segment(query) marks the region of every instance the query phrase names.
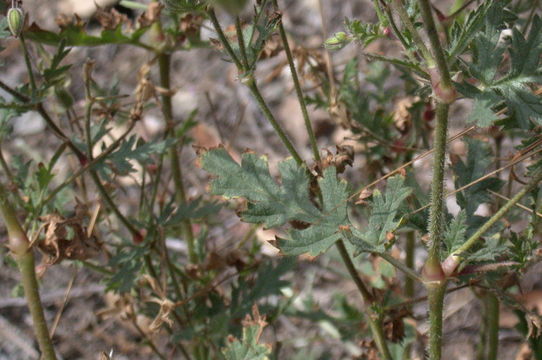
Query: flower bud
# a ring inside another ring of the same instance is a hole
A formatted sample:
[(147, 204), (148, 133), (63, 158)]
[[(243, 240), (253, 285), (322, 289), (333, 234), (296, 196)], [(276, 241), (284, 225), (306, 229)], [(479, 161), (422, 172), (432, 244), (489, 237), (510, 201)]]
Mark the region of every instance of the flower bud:
[(22, 32), (24, 24), (24, 13), (22, 9), (17, 7), (13, 7), (8, 10), (7, 17), (8, 26), (11, 33), (14, 37), (19, 37)]
[(338, 50), (342, 48), (349, 42), (349, 38), (347, 34), (344, 32), (337, 32), (332, 37), (328, 39), (324, 42), (324, 46), (329, 49), (334, 50)]

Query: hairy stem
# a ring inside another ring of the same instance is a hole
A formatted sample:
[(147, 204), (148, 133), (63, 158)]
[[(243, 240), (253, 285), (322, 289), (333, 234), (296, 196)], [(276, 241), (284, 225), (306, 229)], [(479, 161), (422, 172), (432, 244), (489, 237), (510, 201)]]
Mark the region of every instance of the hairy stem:
[[(416, 249), (415, 245), (416, 237), (416, 232), (412, 230), (406, 233), (405, 256), (405, 266), (415, 272), (415, 253)], [(414, 281), (411, 277), (407, 276), (404, 281), (404, 293), (405, 297), (409, 300), (413, 300), (415, 293), (415, 285)], [(403, 356), (403, 360), (407, 360), (411, 359), (412, 344), (410, 343), (406, 345), (405, 350)], [(411, 311), (412, 306), (408, 306), (407, 309)]]
[(434, 20), (431, 7), (429, 0), (419, 0), (423, 21), (431, 46), (434, 60), (436, 61), (437, 71), (434, 71), (434, 66), (429, 65), (429, 71), (433, 88), (433, 91), (438, 101), (450, 104), (455, 100), (456, 94), (453, 85), (448, 67), (446, 56), (442, 47)]
[[(85, 139), (87, 147), (88, 159), (93, 160), (93, 153), (92, 155), (93, 146), (91, 134), (92, 112), (92, 106), (94, 102), (94, 98), (92, 96), (90, 86), (90, 75), (93, 63), (89, 61), (85, 65), (84, 75), (86, 104), (85, 119)], [(139, 239), (140, 233), (130, 221), (123, 215), (102, 183), (96, 170), (91, 168), (89, 171), (92, 179), (100, 194), (107, 204), (123, 225), (127, 228), (134, 239)]]
[(432, 56), (436, 63), (436, 67), (428, 62), (434, 96), (437, 100), (436, 109), (436, 122), (434, 142), (434, 158), (431, 191), (431, 201), (429, 221), (429, 229), (430, 245), (428, 257), (424, 269), (425, 284), (428, 292), (429, 310), (429, 339), (428, 350), (429, 360), (441, 360), (443, 309), (443, 303), (447, 282), (440, 261), (440, 252), (444, 234), (444, 216), (445, 212), (444, 199), (444, 177), (449, 104), (455, 100), (455, 91), (452, 84), (445, 55), (440, 42), (434, 20), (429, 0), (419, 0), (423, 23), (431, 44)]
[(287, 149), (298, 165), (302, 165), (304, 162), (296, 150), (294, 146), (288, 138), (281, 126), (275, 118), (261, 94), (258, 87), (255, 79), (252, 79), (247, 85), (263, 113), (266, 118), (272, 126), (279, 137)]
[(429, 68), (434, 67), (435, 62), (431, 54), (418, 32), (410, 18), (401, 0), (393, 0), (389, 3), (394, 11), (398, 14), (401, 21), (411, 34), (413, 40), (416, 45), (420, 51), (426, 63)]
[(487, 319), (487, 360), (497, 360), (498, 349), (499, 343), (499, 314), (500, 316), (499, 307), (499, 300), (494, 294), (488, 293), (485, 298), (486, 313), (485, 315)]
[(141, 235), (134, 225), (124, 216), (118, 207), (115, 202), (102, 183), (100, 178), (96, 171), (90, 169), (90, 174), (101, 196), (105, 201), (108, 206), (113, 212), (122, 224), (125, 226), (134, 239), (142, 240), (138, 238), (141, 236)]
[(418, 281), (423, 282), (424, 280), (418, 273), (389, 254), (385, 252), (381, 253), (377, 253), (377, 255), (381, 257), (396, 268), (401, 271), (406, 275), (407, 275), (407, 279), (411, 280), (411, 281), (415, 280)]
[(0, 183), (0, 212), (8, 232), (8, 245), (21, 273), (21, 280), (24, 290), (25, 295), (32, 318), (34, 332), (40, 348), (44, 360), (56, 360), (56, 356), (47, 325), (39, 293), (39, 288), (35, 271), (35, 261), (33, 252), (28, 239), (17, 218), (14, 210), (8, 199), (8, 193), (4, 186)]
[[(309, 138), (313, 155), (316, 161), (320, 162), (320, 155), (316, 139), (308, 113), (306, 103), (300, 83), (292, 52), (291, 52), (286, 33), (281, 19), (278, 25), (282, 43), (286, 54), (296, 93), (302, 113), (305, 125)], [(276, 11), (279, 11), (278, 2), (277, 0), (273, 0), (273, 4)]]
[(239, 48), (241, 55), (241, 59), (243, 66), (243, 67), (247, 72), (249, 69), (249, 65), (244, 36), (243, 33), (241, 22), (239, 16), (236, 16), (235, 21), (236, 19), (235, 25), (238, 43), (239, 44)]
[[(277, 121), (260, 92), (255, 79), (252, 73), (244, 74), (242, 81), (249, 89), (253, 97), (254, 97), (265, 117), (270, 123), (281, 140), (293, 158), (294, 158), (298, 165), (302, 165), (304, 162), (280, 125)], [(214, 11), (211, 8), (208, 13), (215, 30), (219, 37), (220, 41), (228, 54), (232, 59), (240, 72), (244, 72), (246, 69), (237, 57), (223, 31)]]
[(364, 283), (357, 272), (348, 252), (342, 240), (338, 240), (336, 244), (342, 259), (350, 275), (357, 287), (367, 307), (368, 312), (367, 317), (374, 340), (384, 360), (392, 360), (392, 358), (388, 348), (384, 334), (382, 323), (382, 316), (380, 312), (375, 311), (374, 307), (379, 306), (379, 305), (375, 298)]
[(449, 106), (447, 104), (439, 103), (436, 108), (436, 124), (435, 131), (433, 171), (431, 189), (431, 200), (429, 224), (430, 243), (429, 258), (433, 261), (440, 261), (440, 250), (444, 229), (444, 181), (445, 163), (448, 114), (448, 110)]
[(243, 65), (235, 53), (223, 31), (218, 20), (214, 11), (214, 9), (210, 8), (207, 13), (208, 13), (210, 19), (222, 45), (238, 69), (243, 69)]
[(133, 129), (136, 123), (133, 120), (128, 129), (118, 138), (105, 150), (96, 157), (91, 161), (87, 163), (76, 171), (63, 182), (55, 188), (49, 192), (49, 195), (45, 199), (41, 201), (37, 207), (39, 209), (47, 204), (63, 189), (98, 163), (105, 159), (108, 155), (112, 153), (120, 144)]
[[(407, 267), (413, 271), (415, 271), (415, 241), (416, 231), (408, 231), (406, 235), (406, 242), (405, 251), (406, 255), (405, 262), (406, 267)], [(405, 278), (404, 290), (405, 296), (409, 299), (413, 298), (414, 294), (414, 281), (410, 276)]]
[(439, 282), (430, 283), (426, 285), (428, 292), (429, 322), (430, 328), (429, 332), (428, 357), (429, 360), (437, 360), (441, 359), (442, 343), (443, 303), (446, 290), (446, 281), (437, 281)]
[(23, 52), (23, 54), (29, 77), (31, 88), (34, 95), (36, 91), (37, 90), (31, 62), (30, 57), (30, 55), (23, 35), (21, 32), (20, 37), (20, 41)]
[(6, 91), (16, 99), (20, 101), (28, 104), (34, 108), (42, 117), (46, 123), (56, 136), (60, 139), (67, 143), (67, 146), (75, 153), (81, 163), (86, 163), (86, 157), (81, 150), (79, 150), (66, 134), (58, 127), (50, 116), (45, 109), (42, 103), (32, 104), (32, 99), (25, 95), (12, 88), (8, 85), (0, 80), (0, 88)]

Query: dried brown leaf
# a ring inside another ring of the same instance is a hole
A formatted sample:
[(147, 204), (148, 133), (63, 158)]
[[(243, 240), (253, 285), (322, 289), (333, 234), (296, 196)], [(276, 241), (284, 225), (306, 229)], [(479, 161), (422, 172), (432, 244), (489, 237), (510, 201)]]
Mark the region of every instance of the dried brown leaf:
[(112, 9), (108, 11), (98, 7), (95, 15), (96, 19), (100, 24), (104, 30), (114, 30), (120, 25), (127, 24), (125, 25), (131, 26), (131, 23), (127, 16), (116, 11), (118, 10)]
[(414, 104), (420, 101), (420, 97), (409, 96), (400, 99), (395, 103), (393, 117), (394, 124), (398, 131), (404, 134), (408, 132), (411, 127), (412, 123), (412, 115), (410, 109)]

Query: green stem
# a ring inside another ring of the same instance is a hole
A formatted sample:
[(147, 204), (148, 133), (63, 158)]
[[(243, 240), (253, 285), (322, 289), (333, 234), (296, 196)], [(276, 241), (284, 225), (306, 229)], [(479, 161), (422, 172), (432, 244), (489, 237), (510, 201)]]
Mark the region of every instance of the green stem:
[(33, 95), (35, 94), (37, 89), (32, 67), (31, 61), (30, 60), (30, 56), (24, 37), (24, 36), (21, 32), (20, 36), (20, 40), (22, 49), (23, 49), (23, 53), (28, 74)]
[(442, 342), (443, 304), (446, 287), (446, 281), (441, 281), (431, 282), (426, 285), (428, 293), (429, 321), (430, 326), (429, 333), (428, 356), (429, 360), (441, 360)]
[(244, 69), (242, 64), (233, 50), (229, 42), (222, 29), (214, 11), (212, 8), (209, 8), (208, 12), (207, 12), (221, 43), (230, 57), (237, 67), (239, 69)]
[(444, 178), (445, 162), (448, 116), (448, 104), (438, 103), (436, 109), (436, 121), (434, 147), (434, 153), (433, 172), (431, 190), (431, 200), (429, 224), (430, 243), (429, 258), (435, 261), (440, 261), (440, 250), (444, 229)]
[(76, 147), (74, 143), (68, 137), (55, 123), (44, 108), (42, 103), (38, 103), (35, 108), (45, 121), (47, 125), (51, 128), (57, 137), (66, 142), (68, 146), (76, 155), (81, 162), (86, 163), (87, 159), (84, 153)]
[(372, 313), (368, 313), (369, 325), (376, 345), (381, 355), (383, 360), (393, 360), (393, 359), (387, 345), (384, 332), (382, 321), (382, 316), (378, 314)]
[(279, 137), (287, 149), (298, 165), (302, 165), (304, 162), (296, 150), (294, 146), (290, 141), (281, 126), (277, 121), (268, 106), (261, 94), (257, 85), (256, 80), (252, 78), (247, 84), (247, 85), (259, 106), (264, 115), (269, 122), (272, 126)]
[(236, 20), (235, 24), (237, 37), (238, 42), (241, 55), (241, 60), (245, 71), (249, 71), (249, 66), (244, 37), (242, 28), (239, 16), (236, 16), (235, 20)]
[(9, 246), (11, 253), (18, 265), (21, 275), (21, 280), (24, 290), (25, 295), (32, 318), (34, 332), (40, 348), (44, 360), (56, 360), (56, 356), (45, 318), (39, 292), (39, 288), (35, 271), (35, 261), (33, 252), (28, 239), (17, 218), (15, 212), (8, 199), (8, 192), (1, 183), (0, 186), (0, 211), (7, 229), (9, 238)]
[(373, 294), (370, 292), (357, 272), (343, 241), (339, 239), (336, 244), (342, 259), (350, 275), (354, 281), (364, 300), (368, 304), (373, 304), (375, 301)]
[[(412, 230), (406, 233), (405, 256), (405, 266), (415, 272), (415, 242), (416, 232)], [(405, 297), (409, 300), (413, 300), (415, 293), (415, 284), (413, 278), (406, 276), (404, 283), (404, 293)], [(410, 360), (411, 358), (412, 347), (413, 343), (407, 343), (403, 355), (402, 360)], [(405, 307), (410, 311), (412, 310), (412, 306)]]
[(432, 85), (434, 94), (437, 100), (436, 109), (436, 121), (434, 147), (434, 156), (431, 195), (431, 202), (429, 224), (430, 247), (427, 261), (424, 267), (425, 284), (428, 292), (429, 310), (429, 344), (428, 348), (429, 360), (441, 360), (442, 346), (443, 301), (447, 283), (440, 261), (440, 252), (444, 234), (444, 177), (449, 105), (455, 100), (455, 91), (451, 80), (445, 55), (439, 39), (429, 0), (419, 0), (423, 22), (425, 28), (431, 44), (432, 55), (436, 61), (437, 71), (434, 70), (435, 65), (428, 62)]
[(431, 46), (434, 59), (435, 59), (438, 71), (438, 75), (431, 71), (434, 65), (429, 67), (433, 89), (438, 100), (450, 104), (455, 100), (455, 91), (448, 67), (446, 56), (442, 47), (434, 20), (431, 7), (429, 0), (419, 0), (423, 21)]
[[(389, 6), (386, 6), (384, 10), (386, 14), (386, 17), (391, 27), (393, 33), (402, 45), (405, 52), (410, 61), (415, 64), (418, 63), (415, 53), (411, 48), (405, 39), (401, 31), (398, 27), (396, 23), (392, 13)], [(378, 4), (376, 4), (378, 0), (373, 0), (375, 8), (379, 8)]]
[[(103, 185), (96, 170), (90, 169), (90, 175), (94, 182), (102, 197), (113, 212), (121, 222), (129, 231), (133, 238), (139, 237), (140, 233), (134, 226), (121, 212)], [(91, 93), (90, 86), (90, 70), (85, 70), (85, 94), (86, 98), (85, 125), (85, 135), (88, 154), (88, 159), (93, 160), (92, 150), (93, 148), (91, 133), (91, 121), (92, 107), (94, 100)], [(88, 69), (91, 69), (92, 63), (87, 62)]]
[(485, 312), (480, 325), (479, 332), (479, 342), (476, 347), (476, 360), (486, 360), (487, 334), (488, 323), (487, 312), (487, 308), (486, 304), (485, 299), (482, 299), (485, 307), (486, 312)]
[(388, 348), (385, 337), (382, 324), (382, 314), (374, 308), (379, 305), (373, 294), (368, 289), (356, 270), (351, 258), (342, 240), (338, 240), (336, 244), (342, 259), (350, 275), (357, 287), (367, 307), (367, 317), (373, 338), (384, 360), (392, 360), (391, 354)]
[[(2, 148), (2, 144), (0, 142), (0, 166), (4, 172), (10, 184), (8, 185), (11, 187), (16, 187), (17, 185), (16, 180), (11, 171), (4, 156)], [(19, 205), (21, 209), (24, 209), (25, 205), (26, 205), (19, 193), (19, 189), (18, 188), (12, 192), (18, 205)]]
[[(406, 252), (405, 265), (413, 271), (415, 271), (415, 241), (416, 231), (408, 231), (406, 235), (406, 239), (405, 254)], [(413, 298), (414, 294), (414, 280), (410, 277), (405, 277), (405, 286), (404, 290), (405, 296), (409, 299)]]
[(441, 74), (442, 85), (446, 87), (453, 87), (445, 54), (442, 48), (432, 12), (431, 5), (429, 0), (420, 0), (419, 2), (423, 20), (423, 23), (426, 29), (427, 35), (431, 44), (434, 58), (436, 61), (437, 66)]
[(499, 341), (498, 334), (499, 336), (499, 300), (494, 294), (488, 293), (485, 299), (486, 310), (487, 326), (487, 332), (488, 336), (487, 341), (487, 360), (497, 360)]
[(40, 209), (48, 203), (63, 189), (70, 184), (76, 179), (113, 152), (133, 129), (135, 125), (135, 121), (133, 121), (125, 132), (106, 149), (91, 161), (87, 163), (82, 167), (80, 168), (62, 183), (52, 190), (49, 194), (44, 200), (40, 202), (37, 208)]
[(413, 40), (416, 45), (420, 51), (427, 64), (428, 68), (434, 67), (435, 62), (431, 54), (418, 32), (405, 9), (403, 4), (401, 0), (393, 0), (389, 3), (398, 15), (402, 22), (406, 27), (411, 34)]
[(96, 171), (90, 169), (90, 174), (100, 194), (105, 201), (108, 206), (113, 212), (124, 226), (128, 229), (131, 235), (135, 238), (141, 236), (140, 232), (136, 229), (134, 225), (122, 214), (118, 207), (115, 203), (112, 198), (103, 185)]
[(39, 113), (56, 136), (62, 140), (67, 143), (68, 147), (75, 153), (80, 161), (85, 161), (86, 157), (73, 143), (65, 134), (54, 122), (45, 109), (42, 103), (32, 104), (32, 99), (25, 95), (12, 88), (5, 83), (0, 80), (0, 88), (7, 92), (15, 98), (20, 101), (31, 105)]
[[(173, 113), (172, 100), (170, 91), (171, 85), (170, 81), (171, 55), (167, 53), (159, 53), (158, 58), (160, 77), (160, 86), (168, 91), (161, 95), (162, 105), (162, 111), (166, 125), (166, 138), (175, 138), (175, 125), (173, 117)], [(178, 145), (174, 144), (169, 150), (173, 179), (175, 187), (175, 198), (177, 202), (181, 204), (186, 203), (186, 195), (182, 178), (182, 170), (180, 164)], [(194, 263), (197, 262), (197, 255), (195, 249), (195, 241), (191, 222), (188, 218), (183, 221), (184, 236), (186, 236), (190, 261)]]
[[(302, 165), (304, 162), (297, 152), (295, 148), (288, 138), (280, 125), (275, 118), (260, 92), (255, 79), (254, 79), (253, 74), (244, 74), (243, 83), (248, 87), (264, 115), (270, 123), (281, 140), (293, 158), (294, 158), (298, 165)], [(244, 71), (244, 67), (237, 57), (225, 35), (217, 18), (213, 10), (209, 9), (208, 13), (210, 18), (222, 44), (236, 65), (239, 71)]]
[(381, 253), (377, 253), (377, 255), (381, 257), (392, 265), (396, 268), (401, 271), (407, 275), (407, 279), (411, 280), (415, 280), (420, 282), (424, 282), (424, 279), (415, 271), (411, 268), (399, 261), (389, 254), (385, 252)]
[[(311, 146), (314, 158), (317, 162), (321, 162), (320, 153), (318, 147), (317, 142), (308, 113), (306, 104), (301, 87), (294, 59), (288, 42), (287, 35), (284, 28), (283, 23), (281, 18), (278, 25), (282, 43), (286, 54), (296, 93), (300, 106)], [(273, 4), (276, 11), (279, 11), (278, 2), (277, 0), (273, 0)]]

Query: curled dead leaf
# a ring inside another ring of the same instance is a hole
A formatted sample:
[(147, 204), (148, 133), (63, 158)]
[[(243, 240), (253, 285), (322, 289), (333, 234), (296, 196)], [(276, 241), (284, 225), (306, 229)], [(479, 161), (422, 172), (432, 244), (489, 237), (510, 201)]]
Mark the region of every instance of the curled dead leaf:
[(411, 127), (412, 123), (412, 115), (410, 110), (414, 104), (420, 101), (420, 98), (417, 96), (407, 96), (400, 99), (396, 102), (394, 107), (393, 118), (394, 124), (398, 131), (404, 134), (408, 132)]
[(357, 205), (366, 205), (369, 203), (365, 200), (372, 196), (373, 193), (372, 190), (368, 189), (363, 189), (358, 196), (358, 197), (355, 203)]
[(131, 22), (125, 14), (122, 14), (113, 8), (109, 10), (105, 10), (102, 8), (98, 7), (95, 16), (96, 19), (100, 24), (104, 30), (115, 30), (118, 26), (125, 25), (131, 26)]
[[(82, 28), (86, 25), (85, 21), (84, 21), (76, 14), (71, 15), (61, 14), (55, 20), (56, 24), (58, 25), (61, 30), (65, 29), (71, 26), (78, 28)], [(41, 30), (35, 23), (31, 25), (34, 27), (33, 31), (40, 30)]]
[(152, 3), (148, 4), (147, 9), (137, 20), (138, 23), (140, 27), (147, 27), (151, 25), (158, 20), (161, 12), (164, 6), (161, 3), (157, 2), (150, 2)]
[(323, 157), (319, 163), (315, 165), (313, 169), (317, 174), (322, 174), (325, 169), (331, 166), (335, 167), (337, 169), (337, 173), (341, 173), (345, 171), (346, 166), (352, 166), (354, 161), (354, 150), (352, 146), (346, 145), (337, 145), (335, 155), (326, 149), (327, 155)]
[(173, 321), (170, 316), (171, 312), (175, 309), (175, 303), (166, 298), (162, 299), (154, 298), (150, 301), (159, 304), (160, 308), (159, 312), (153, 320), (149, 327), (151, 333), (157, 332), (161, 328), (164, 323), (171, 327), (173, 326)]
[[(38, 232), (37, 236), (33, 239), (32, 244), (37, 243), (37, 246), (44, 255), (40, 267), (44, 270), (48, 267), (58, 263), (65, 259), (74, 260), (86, 260), (95, 256), (101, 251), (102, 244), (94, 235), (88, 236), (86, 227), (82, 224), (83, 220), (83, 216), (76, 216), (69, 218), (65, 218), (58, 214), (53, 213), (39, 218), (43, 223)], [(44, 239), (39, 239), (41, 235)]]
[(361, 340), (359, 344), (362, 350), (363, 350), (363, 354), (361, 355), (361, 359), (368, 360), (380, 360), (379, 353), (378, 349), (374, 340)]

